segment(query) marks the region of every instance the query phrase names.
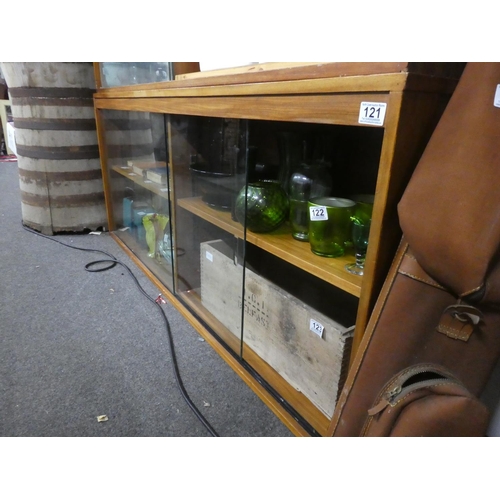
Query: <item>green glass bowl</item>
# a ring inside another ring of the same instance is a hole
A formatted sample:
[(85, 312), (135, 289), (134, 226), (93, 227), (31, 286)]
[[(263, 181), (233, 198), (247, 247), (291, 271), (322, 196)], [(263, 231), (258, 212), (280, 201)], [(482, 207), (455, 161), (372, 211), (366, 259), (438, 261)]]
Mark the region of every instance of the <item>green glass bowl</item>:
[[(253, 232), (260, 233), (269, 232), (279, 227), (288, 217), (289, 204), (287, 195), (285, 191), (277, 181), (257, 181), (259, 182), (249, 183), (247, 187), (242, 188), (237, 197), (236, 202), (235, 211), (236, 219), (242, 224), (246, 224), (247, 229)], [(245, 204), (246, 206), (246, 218), (245, 215)]]

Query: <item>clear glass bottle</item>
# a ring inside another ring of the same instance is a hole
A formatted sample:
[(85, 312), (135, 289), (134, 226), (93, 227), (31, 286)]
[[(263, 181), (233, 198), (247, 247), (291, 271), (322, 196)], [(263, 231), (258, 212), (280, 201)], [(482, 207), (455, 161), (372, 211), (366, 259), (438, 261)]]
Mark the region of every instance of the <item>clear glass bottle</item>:
[[(309, 241), (308, 232), (308, 201), (313, 198), (321, 197), (330, 195), (332, 188), (331, 164), (323, 159), (318, 160), (306, 160), (296, 167), (290, 177), (288, 190), (289, 194), (290, 212), (289, 218), (292, 228), (292, 236), (296, 239), (302, 241)], [(304, 158), (307, 158), (307, 147), (304, 140)]]
[(301, 144), (301, 136), (297, 133), (285, 131), (278, 132), (279, 160), (280, 161), (278, 179), (280, 184), (288, 195), (289, 183), (291, 173), (300, 165), (302, 157)]

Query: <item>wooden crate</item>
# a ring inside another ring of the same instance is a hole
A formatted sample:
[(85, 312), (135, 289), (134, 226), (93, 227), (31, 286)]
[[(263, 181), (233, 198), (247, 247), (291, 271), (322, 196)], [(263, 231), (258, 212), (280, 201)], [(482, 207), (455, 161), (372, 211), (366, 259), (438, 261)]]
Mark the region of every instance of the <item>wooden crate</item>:
[(353, 327), (341, 324), (308, 306), (277, 286), (247, 268), (245, 272), (245, 296), (244, 305), (242, 300), (243, 266), (236, 261), (233, 249), (221, 240), (201, 243), (201, 298), (203, 306), (235, 335), (241, 338), (241, 311), (243, 303), (244, 312), (243, 341), (249, 347), (278, 372), (286, 381), (303, 394), (328, 417), (332, 416), (338, 395), (345, 378), (352, 340)]

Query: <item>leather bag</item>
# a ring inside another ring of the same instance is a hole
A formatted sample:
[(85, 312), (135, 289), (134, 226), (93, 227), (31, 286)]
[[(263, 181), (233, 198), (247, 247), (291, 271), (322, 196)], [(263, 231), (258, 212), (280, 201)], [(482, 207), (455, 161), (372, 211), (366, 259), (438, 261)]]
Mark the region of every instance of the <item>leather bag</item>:
[[(500, 108), (495, 105), (495, 94), (500, 83), (500, 63), (468, 63), (454, 93), (421, 158), (398, 207), (400, 222), (404, 235), (371, 317), (337, 404), (330, 427), (330, 434), (336, 436), (384, 435), (459, 436), (485, 435), (488, 421), (487, 410), (478, 399), (500, 356)], [(404, 425), (390, 405), (375, 413), (385, 389), (402, 374), (419, 365), (434, 365), (462, 388), (463, 396), (435, 393), (438, 386), (421, 390), (410, 398), (395, 406), (405, 418)]]

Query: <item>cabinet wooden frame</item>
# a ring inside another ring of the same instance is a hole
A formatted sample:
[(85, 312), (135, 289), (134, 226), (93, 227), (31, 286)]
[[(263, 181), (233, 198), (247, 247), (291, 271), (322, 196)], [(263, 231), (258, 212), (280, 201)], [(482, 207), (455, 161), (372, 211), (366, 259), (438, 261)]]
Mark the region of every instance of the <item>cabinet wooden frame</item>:
[[(100, 148), (104, 142), (104, 133), (100, 114), (100, 110), (114, 110), (229, 118), (294, 122), (369, 127), (374, 125), (359, 124), (360, 102), (386, 103), (387, 109), (383, 126), (384, 131), (377, 177), (371, 232), (364, 277), (353, 276), (343, 271), (343, 266), (325, 259), (320, 264), (299, 257), (273, 236), (247, 234), (247, 240), (302, 269), (359, 298), (359, 302), (351, 358), (352, 362), (401, 236), (397, 214), (397, 204), (434, 128), (440, 117), (456, 84), (457, 79), (436, 77), (399, 72), (379, 75), (366, 74), (358, 75), (244, 83), (218, 78), (218, 84), (196, 84), (196, 78), (164, 83), (99, 90), (94, 99)], [(202, 321), (191, 312), (194, 306), (186, 307), (186, 301), (172, 295), (152, 273), (135, 257), (138, 264), (191, 323), (286, 425), (295, 435), (307, 435), (307, 431), (246, 371), (227, 352), (210, 334)], [(242, 236), (232, 222), (221, 217), (215, 217), (196, 200), (177, 200), (182, 207), (237, 236)], [(295, 401), (303, 414), (320, 435), (327, 435), (329, 419), (309, 406), (306, 397)], [(114, 231), (112, 207), (109, 201), (108, 168), (105, 151), (100, 149), (110, 231)], [(267, 367), (267, 372), (271, 378), (280, 377)]]

